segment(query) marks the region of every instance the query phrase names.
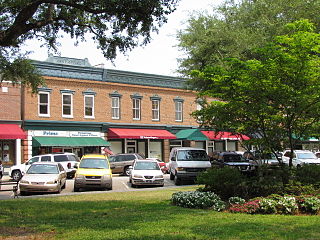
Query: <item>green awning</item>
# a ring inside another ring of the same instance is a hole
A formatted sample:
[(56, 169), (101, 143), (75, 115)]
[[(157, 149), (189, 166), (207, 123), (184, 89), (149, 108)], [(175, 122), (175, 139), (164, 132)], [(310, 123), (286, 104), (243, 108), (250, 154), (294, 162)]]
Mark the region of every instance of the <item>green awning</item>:
[(87, 146), (110, 146), (110, 143), (102, 138), (98, 137), (33, 137), (32, 142), (33, 147), (46, 146), (60, 146), (58, 147), (65, 146), (72, 146), (76, 147)]
[(177, 138), (177, 139), (186, 140), (201, 141), (205, 141), (209, 139), (199, 130), (197, 129), (184, 129), (186, 130), (181, 130), (175, 134)]

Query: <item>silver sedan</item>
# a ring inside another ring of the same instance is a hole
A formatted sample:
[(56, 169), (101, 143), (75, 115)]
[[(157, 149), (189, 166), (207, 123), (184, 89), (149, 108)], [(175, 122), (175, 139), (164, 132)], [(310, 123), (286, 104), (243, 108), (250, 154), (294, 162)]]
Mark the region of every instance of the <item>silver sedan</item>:
[(60, 163), (52, 162), (39, 162), (31, 165), (27, 172), (22, 178), (19, 183), (20, 195), (25, 195), (31, 192), (55, 192), (60, 193), (61, 189), (65, 188), (67, 175), (65, 170)]

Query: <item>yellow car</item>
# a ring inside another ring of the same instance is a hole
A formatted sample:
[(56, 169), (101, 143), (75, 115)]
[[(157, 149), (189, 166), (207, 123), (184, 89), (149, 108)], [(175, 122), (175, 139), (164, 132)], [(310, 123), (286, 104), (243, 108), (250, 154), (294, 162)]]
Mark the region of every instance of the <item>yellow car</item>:
[(87, 154), (89, 155), (84, 155), (81, 159), (80, 163), (75, 174), (74, 183), (74, 192), (78, 192), (82, 188), (101, 188), (105, 189), (112, 190), (112, 174), (107, 156), (99, 154)]

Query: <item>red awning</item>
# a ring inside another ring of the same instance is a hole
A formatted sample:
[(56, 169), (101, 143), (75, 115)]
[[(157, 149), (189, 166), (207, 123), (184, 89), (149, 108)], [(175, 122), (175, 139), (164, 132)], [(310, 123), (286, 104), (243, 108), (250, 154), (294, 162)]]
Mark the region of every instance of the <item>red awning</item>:
[(0, 124), (0, 139), (26, 139), (26, 135), (24, 131), (16, 124)]
[(108, 133), (108, 139), (117, 139), (121, 138), (122, 139), (126, 138), (131, 139), (176, 139), (176, 136), (166, 130), (152, 129), (135, 129), (115, 128), (109, 128)]
[(229, 132), (219, 132), (217, 133), (213, 131), (200, 131), (211, 140), (248, 140), (251, 139), (247, 136), (242, 134), (233, 134)]

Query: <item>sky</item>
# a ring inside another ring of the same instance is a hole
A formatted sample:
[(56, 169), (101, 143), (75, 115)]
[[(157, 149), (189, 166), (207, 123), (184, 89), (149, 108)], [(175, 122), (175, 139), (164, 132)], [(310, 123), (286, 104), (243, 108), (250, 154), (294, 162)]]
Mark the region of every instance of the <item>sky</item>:
[[(92, 66), (98, 66), (108, 69), (113, 69), (137, 72), (173, 76), (178, 76), (177, 70), (178, 66), (177, 58), (183, 56), (183, 53), (175, 47), (178, 43), (175, 36), (177, 31), (185, 26), (185, 22), (193, 11), (204, 11), (209, 10), (210, 13), (211, 6), (216, 5), (222, 2), (222, 0), (181, 0), (176, 11), (168, 16), (168, 22), (159, 29), (159, 34), (153, 33), (151, 38), (153, 38), (149, 44), (143, 47), (136, 47), (133, 51), (127, 52), (127, 56), (118, 53), (113, 65), (110, 60), (106, 60), (102, 54), (97, 48), (95, 43), (89, 39), (87, 42), (74, 46), (74, 41), (68, 37), (60, 41), (61, 45), (58, 49), (61, 57), (77, 58), (81, 59), (88, 58), (89, 62)], [(40, 43), (33, 40), (28, 42), (25, 49), (33, 52), (29, 54), (29, 58), (35, 60), (44, 61), (48, 58), (48, 53), (46, 47), (40, 48)]]

